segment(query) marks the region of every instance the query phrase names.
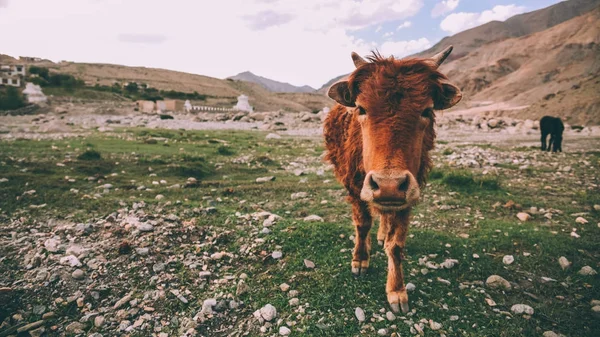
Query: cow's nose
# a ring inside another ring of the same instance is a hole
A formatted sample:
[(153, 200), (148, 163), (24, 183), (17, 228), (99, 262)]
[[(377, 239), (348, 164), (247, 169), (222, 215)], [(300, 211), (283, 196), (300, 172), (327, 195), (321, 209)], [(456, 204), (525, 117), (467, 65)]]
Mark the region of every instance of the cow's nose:
[(384, 174), (376, 172), (370, 172), (367, 177), (367, 180), (373, 192), (373, 199), (376, 201), (397, 201), (406, 199), (406, 193), (409, 188), (410, 182), (408, 171), (404, 173), (390, 174), (388, 173)]

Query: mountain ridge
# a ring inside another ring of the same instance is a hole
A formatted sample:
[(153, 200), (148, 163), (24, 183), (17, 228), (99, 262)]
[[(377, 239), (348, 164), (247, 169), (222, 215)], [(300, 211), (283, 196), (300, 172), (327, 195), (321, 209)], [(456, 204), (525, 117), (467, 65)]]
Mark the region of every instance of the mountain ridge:
[(236, 75), (226, 78), (240, 81), (244, 81), (258, 84), (268, 90), (272, 92), (279, 93), (315, 93), (317, 90), (307, 85), (301, 86), (295, 86), (286, 82), (281, 82), (257, 75), (249, 71), (245, 71)]

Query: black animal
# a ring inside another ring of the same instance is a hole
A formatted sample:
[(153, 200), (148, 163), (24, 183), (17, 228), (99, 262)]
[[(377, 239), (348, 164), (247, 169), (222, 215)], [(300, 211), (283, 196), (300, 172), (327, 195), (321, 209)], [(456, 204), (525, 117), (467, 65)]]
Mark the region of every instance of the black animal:
[[(541, 147), (542, 151), (548, 150), (549, 152), (552, 148), (552, 152), (562, 152), (562, 141), (564, 128), (564, 124), (560, 118), (549, 116), (545, 116), (540, 120), (541, 140)], [(549, 133), (550, 135), (550, 141), (546, 147), (546, 140)]]

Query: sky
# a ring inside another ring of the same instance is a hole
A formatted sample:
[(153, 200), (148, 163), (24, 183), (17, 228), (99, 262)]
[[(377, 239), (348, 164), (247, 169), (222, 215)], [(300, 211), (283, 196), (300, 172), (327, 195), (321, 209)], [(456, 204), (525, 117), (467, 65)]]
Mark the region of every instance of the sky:
[(407, 56), (431, 47), (442, 38), (493, 20), (503, 21), (513, 15), (539, 9), (556, 3), (560, 0), (168, 0), (0, 0), (0, 53), (16, 56), (36, 56), (56, 61), (65, 60), (77, 62), (106, 63), (162, 68), (222, 78), (246, 71), (272, 79), (300, 86), (307, 84), (317, 89), (332, 78), (351, 71), (353, 67), (350, 54), (353, 50), (364, 56), (376, 48), (384, 55)]

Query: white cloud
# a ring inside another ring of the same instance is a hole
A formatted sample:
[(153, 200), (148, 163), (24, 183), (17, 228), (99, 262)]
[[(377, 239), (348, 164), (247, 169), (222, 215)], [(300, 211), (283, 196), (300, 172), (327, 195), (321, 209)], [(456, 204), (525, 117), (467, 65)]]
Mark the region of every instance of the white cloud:
[(445, 0), (437, 3), (434, 7), (431, 12), (431, 16), (434, 18), (445, 15), (447, 13), (449, 13), (453, 11), (458, 6), (459, 2), (459, 0)]
[[(0, 32), (14, 31), (14, 27), (19, 27), (19, 34), (0, 34), (1, 52), (15, 56), (30, 55), (56, 60), (66, 60), (164, 68), (223, 78), (248, 70), (265, 77), (300, 85), (307, 84), (317, 88), (330, 79), (353, 69), (350, 53), (355, 51), (362, 55), (381, 46), (352, 36), (355, 30), (371, 26), (376, 27), (387, 22), (411, 18), (423, 7), (423, 0), (306, 0), (302, 1), (282, 0), (243, 0), (213, 1), (208, 7), (204, 1), (172, 1), (166, 7), (164, 0), (96, 0), (92, 1), (72, 0), (20, 0), (10, 2), (9, 7), (0, 9)], [(35, 25), (23, 25), (23, 22), (35, 22)], [(0, 0), (0, 4), (6, 4), (6, 0)], [(262, 16), (268, 11), (269, 17)], [(39, 27), (44, 27), (42, 35)]]
[(394, 32), (387, 32), (385, 33), (384, 33), (383, 37), (386, 38), (390, 37), (394, 35)]
[(380, 25), (376, 28), (375, 32), (377, 33), (379, 32), (383, 29), (382, 25)]
[(450, 33), (454, 34), (485, 23), (496, 20), (499, 21), (503, 21), (515, 15), (525, 12), (526, 8), (523, 6), (519, 6), (513, 4), (504, 6), (500, 5), (494, 7), (490, 10), (487, 10), (480, 13), (473, 13), (461, 12), (448, 15), (440, 24), (441, 29)]
[(400, 41), (388, 41), (383, 43), (380, 50), (383, 55), (393, 55), (399, 58), (407, 56), (424, 50), (431, 47), (431, 42), (426, 38), (421, 38), (416, 40)]
[(397, 27), (396, 30), (400, 30), (404, 28), (408, 28), (412, 26), (412, 22), (410, 21), (406, 21), (404, 22)]

